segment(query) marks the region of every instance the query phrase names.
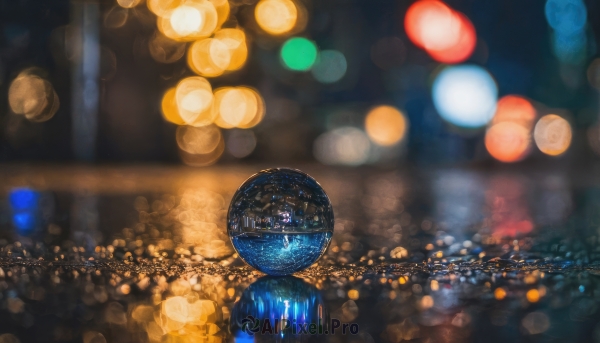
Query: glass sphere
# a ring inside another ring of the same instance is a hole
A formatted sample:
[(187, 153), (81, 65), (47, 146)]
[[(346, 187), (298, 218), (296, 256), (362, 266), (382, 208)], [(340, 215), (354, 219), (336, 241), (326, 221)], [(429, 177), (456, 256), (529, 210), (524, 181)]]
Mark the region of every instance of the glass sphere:
[(239, 255), (247, 264), (260, 271), (272, 275), (288, 275), (302, 270), (310, 266), (322, 256), (331, 241), (334, 224), (333, 210), (330, 201), (323, 189), (312, 177), (298, 170), (282, 168), (264, 170), (254, 175), (244, 182), (234, 195), (229, 208), (227, 226), (232, 243)]

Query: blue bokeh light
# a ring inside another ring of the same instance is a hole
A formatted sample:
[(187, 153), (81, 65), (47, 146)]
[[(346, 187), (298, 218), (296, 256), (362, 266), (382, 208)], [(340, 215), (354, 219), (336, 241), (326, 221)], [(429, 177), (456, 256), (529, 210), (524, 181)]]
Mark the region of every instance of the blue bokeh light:
[(494, 80), (490, 74), (484, 69), (478, 66), (472, 65), (462, 65), (460, 66), (448, 67), (440, 72), (434, 82), (432, 90), (433, 96), (433, 101), (436, 109), (443, 119), (457, 126), (467, 128), (478, 128), (486, 125), (492, 118), (494, 114), (496, 106), (498, 89)]
[(19, 231), (30, 231), (34, 229), (36, 225), (36, 217), (34, 213), (28, 212), (19, 212), (14, 214), (13, 214), (12, 218), (13, 224)]
[(9, 201), (12, 211), (12, 223), (15, 228), (22, 233), (26, 233), (31, 231), (37, 226), (37, 215), (39, 204), (40, 193), (28, 188), (15, 188), (9, 194)]
[(33, 190), (26, 188), (18, 188), (10, 191), (9, 197), (9, 201), (11, 206), (14, 211), (30, 210), (38, 208), (39, 193)]
[(547, 0), (545, 7), (545, 12), (546, 18), (550, 26), (556, 31), (565, 35), (571, 34), (582, 30), (586, 24), (587, 16), (587, 10), (585, 4), (580, 0)]

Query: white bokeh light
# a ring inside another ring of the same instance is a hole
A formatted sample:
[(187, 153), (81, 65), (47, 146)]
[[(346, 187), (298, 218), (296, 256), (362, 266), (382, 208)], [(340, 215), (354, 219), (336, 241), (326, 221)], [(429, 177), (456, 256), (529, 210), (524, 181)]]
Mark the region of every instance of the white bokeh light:
[(462, 66), (449, 67), (440, 72), (434, 82), (432, 91), (434, 104), (439, 114), (447, 121), (459, 127), (472, 128), (476, 128), (484, 126), (491, 120), (494, 114), (497, 100), (498, 89), (491, 75), (484, 69), (478, 66), (472, 65), (460, 65)]

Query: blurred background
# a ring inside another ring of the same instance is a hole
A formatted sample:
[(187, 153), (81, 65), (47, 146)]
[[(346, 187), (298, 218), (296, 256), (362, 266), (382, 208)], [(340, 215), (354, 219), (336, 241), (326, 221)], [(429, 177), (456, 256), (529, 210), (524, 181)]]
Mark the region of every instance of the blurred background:
[(197, 166), (259, 163), (263, 165), (310, 163), (356, 167), (361, 165), (400, 166), (468, 166), (493, 169), (508, 164), (562, 169), (583, 168), (597, 161), (600, 153), (599, 99), (600, 65), (597, 50), (600, 27), (600, 2), (579, 0), (481, 1), (465, 0), (376, 1), (228, 0), (25, 0), (19, 1), (1, 0), (0, 5), (0, 162), (40, 161), (47, 162), (160, 163)]

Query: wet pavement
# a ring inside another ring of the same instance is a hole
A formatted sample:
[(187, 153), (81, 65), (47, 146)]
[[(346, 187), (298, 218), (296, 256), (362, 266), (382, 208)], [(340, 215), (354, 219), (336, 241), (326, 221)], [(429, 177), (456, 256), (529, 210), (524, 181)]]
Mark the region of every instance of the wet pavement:
[(225, 219), (230, 199), (240, 183), (264, 166), (194, 169), (174, 167), (67, 167), (11, 165), (0, 169), (0, 342), (262, 342), (266, 341), (389, 342), (413, 341), (426, 342), (593, 342), (600, 341), (599, 282), (600, 182), (591, 169), (577, 171), (509, 169), (492, 173), (470, 169), (431, 169), (425, 170), (331, 169), (313, 166), (297, 166), (319, 181), (333, 202), (336, 229), (327, 252), (314, 266), (291, 277), (271, 278), (248, 267), (237, 257), (227, 235)]

